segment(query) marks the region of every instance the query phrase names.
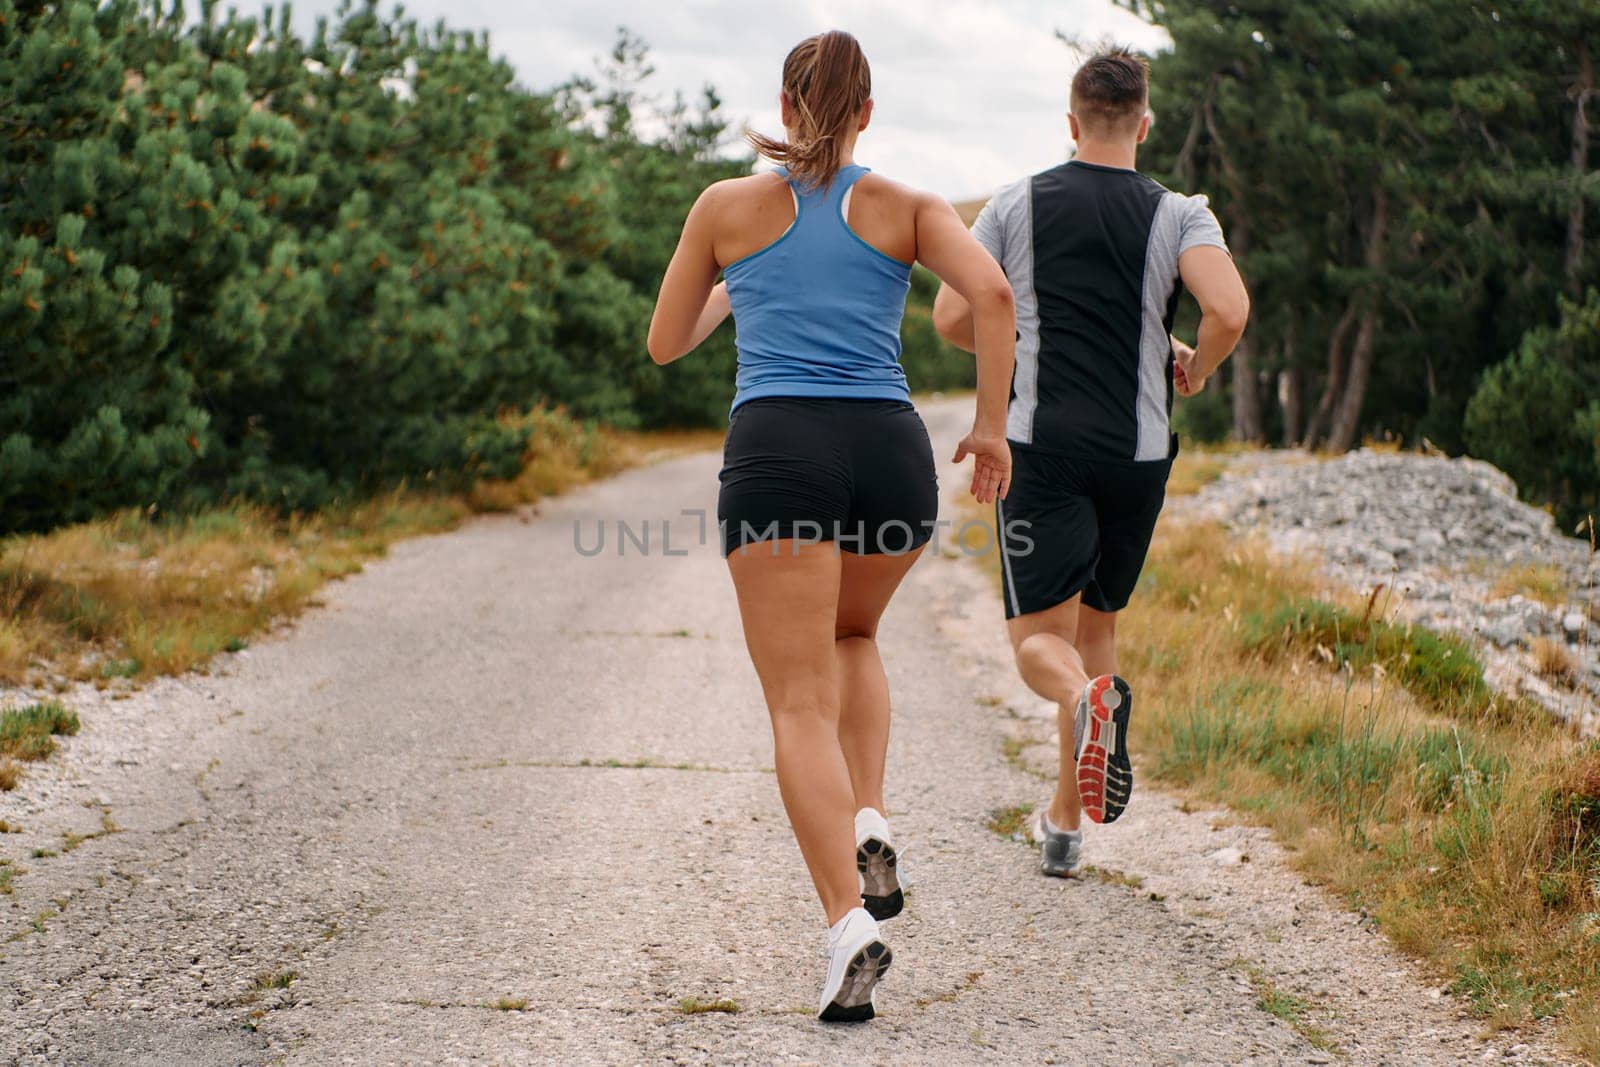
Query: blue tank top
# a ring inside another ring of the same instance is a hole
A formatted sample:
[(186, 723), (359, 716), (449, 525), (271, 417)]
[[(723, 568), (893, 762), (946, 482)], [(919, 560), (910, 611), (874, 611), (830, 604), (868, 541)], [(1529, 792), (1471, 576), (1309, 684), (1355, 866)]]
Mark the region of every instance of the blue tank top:
[(810, 187), (789, 179), (796, 201), (796, 220), (775, 242), (727, 266), (724, 274), (735, 324), (738, 366), (734, 407), (761, 397), (805, 397), (909, 400), (909, 391), (900, 361), (900, 330), (912, 267), (872, 247), (849, 228), (844, 212), (846, 194), (868, 169), (853, 165), (842, 168), (829, 185)]

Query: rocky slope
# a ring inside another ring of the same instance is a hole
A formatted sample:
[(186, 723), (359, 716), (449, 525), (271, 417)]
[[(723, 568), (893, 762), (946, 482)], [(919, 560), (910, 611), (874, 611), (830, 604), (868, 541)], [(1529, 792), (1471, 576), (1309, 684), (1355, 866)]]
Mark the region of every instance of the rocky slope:
[(1520, 502), (1511, 479), (1492, 465), (1471, 459), (1363, 450), (1325, 461), (1299, 452), (1247, 454), (1234, 459), (1225, 473), (1182, 506), (1187, 513), (1265, 535), (1275, 550), (1317, 558), (1330, 578), (1365, 594), (1380, 586), (1388, 604), (1403, 617), (1471, 637), (1481, 645), (1489, 680), (1504, 691), (1526, 694), (1592, 733), (1600, 728), (1600, 556), (1593, 550), (1585, 527), (1581, 540), (1558, 529), (1548, 513)]

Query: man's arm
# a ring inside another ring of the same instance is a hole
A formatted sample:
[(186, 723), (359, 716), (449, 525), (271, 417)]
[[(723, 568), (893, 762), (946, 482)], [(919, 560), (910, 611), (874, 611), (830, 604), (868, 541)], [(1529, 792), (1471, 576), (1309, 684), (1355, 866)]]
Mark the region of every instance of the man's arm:
[(1234, 350), (1247, 325), (1250, 305), (1247, 291), (1230, 255), (1224, 249), (1211, 245), (1199, 245), (1181, 253), (1178, 263), (1181, 279), (1200, 305), (1201, 315), (1195, 348), (1176, 349), (1183, 395), (1192, 395), (1202, 389), (1205, 381)]
[(941, 284), (934, 302), (932, 318), (936, 330), (942, 338), (959, 348), (970, 353), (975, 353), (976, 341), (971, 306), (962, 296), (947, 284)]

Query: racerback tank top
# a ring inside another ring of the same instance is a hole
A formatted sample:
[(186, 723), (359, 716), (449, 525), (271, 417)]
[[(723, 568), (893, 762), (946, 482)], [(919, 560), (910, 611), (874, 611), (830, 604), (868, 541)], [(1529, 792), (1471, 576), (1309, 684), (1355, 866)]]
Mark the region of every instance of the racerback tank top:
[(900, 362), (900, 330), (912, 267), (872, 247), (849, 228), (845, 214), (848, 192), (868, 169), (853, 165), (842, 168), (828, 185), (807, 186), (784, 175), (797, 202), (794, 222), (775, 242), (727, 266), (724, 274), (735, 324), (738, 357), (737, 390), (733, 407), (760, 397), (811, 397), (909, 400), (909, 391)]

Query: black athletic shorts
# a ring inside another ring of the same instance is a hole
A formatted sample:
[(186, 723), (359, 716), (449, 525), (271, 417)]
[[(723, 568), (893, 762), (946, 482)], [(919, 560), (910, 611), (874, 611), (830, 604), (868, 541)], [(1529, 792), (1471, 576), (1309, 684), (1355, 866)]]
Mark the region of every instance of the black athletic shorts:
[(724, 556), (750, 544), (781, 539), (836, 542), (838, 550), (861, 554), (903, 554), (924, 545), (932, 536), (938, 505), (937, 479), (929, 437), (914, 407), (905, 401), (821, 398), (759, 398), (740, 405), (732, 414), (725, 446), (718, 507)]
[(1049, 609), (1082, 592), (1084, 605), (1108, 613), (1125, 607), (1137, 583), (1163, 502), (1166, 483), (1177, 448), (1175, 436), (1167, 460), (1141, 461), (1068, 457), (1011, 441), (1014, 469), (1008, 497), (997, 503), (997, 528), (1002, 531), (1002, 575), (1007, 618)]

